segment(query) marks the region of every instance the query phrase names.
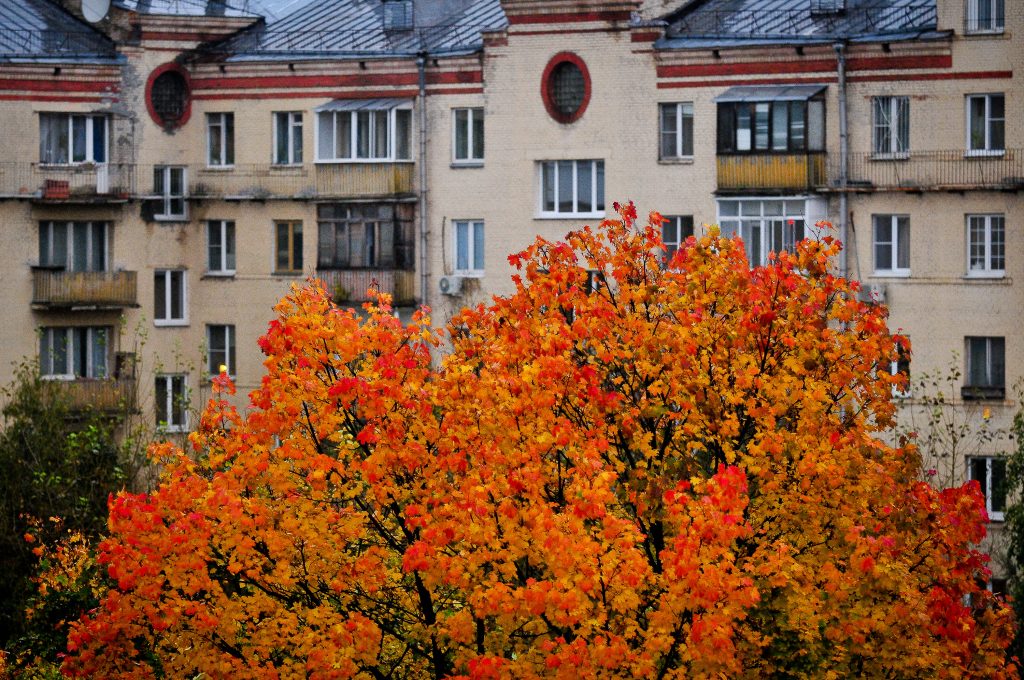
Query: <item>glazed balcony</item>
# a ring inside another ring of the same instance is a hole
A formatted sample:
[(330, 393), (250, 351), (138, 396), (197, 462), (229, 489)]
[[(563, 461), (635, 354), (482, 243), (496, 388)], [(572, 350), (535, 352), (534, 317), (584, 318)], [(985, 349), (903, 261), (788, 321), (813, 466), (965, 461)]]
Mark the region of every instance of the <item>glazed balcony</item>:
[(764, 154), (717, 155), (717, 187), (720, 192), (753, 193), (787, 191), (810, 191), (826, 182), (825, 155), (821, 153), (771, 154)]
[(134, 165), (119, 163), (87, 163), (71, 165), (50, 165), (31, 162), (0, 162), (0, 198), (24, 198), (42, 202), (77, 203), (98, 203), (123, 202), (134, 193), (135, 185)]
[[(898, 191), (954, 191), (988, 189), (997, 190), (1019, 190), (1024, 188), (1024, 149), (1006, 149), (1000, 152), (972, 155), (960, 150), (914, 151), (898, 156), (879, 156), (869, 153), (854, 153), (849, 156), (848, 191), (867, 192), (879, 190)], [(838, 189), (839, 161), (837, 155), (829, 158), (829, 188)]]
[(317, 277), (324, 281), (327, 289), (339, 304), (354, 303), (362, 303), (369, 299), (367, 292), (371, 287), (392, 296), (392, 304), (396, 306), (415, 304), (415, 272), (409, 270), (379, 269), (356, 269), (340, 270), (321, 270), (317, 272)]
[(134, 380), (120, 378), (106, 379), (77, 378), (73, 380), (63, 381), (54, 381), (66, 398), (68, 410), (73, 413), (92, 411), (104, 413), (120, 413), (134, 412), (136, 408), (136, 384)]
[(118, 309), (137, 306), (137, 273), (133, 271), (81, 272), (71, 272), (41, 267), (32, 269), (33, 279), (32, 307), (41, 310), (91, 310)]

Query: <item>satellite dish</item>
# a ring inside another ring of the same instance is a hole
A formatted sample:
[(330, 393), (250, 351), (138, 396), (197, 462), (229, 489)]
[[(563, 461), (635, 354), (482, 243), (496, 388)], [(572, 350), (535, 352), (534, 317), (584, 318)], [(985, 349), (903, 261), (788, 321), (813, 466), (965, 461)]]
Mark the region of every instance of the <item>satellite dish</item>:
[(81, 4), (81, 8), (83, 16), (89, 23), (96, 23), (102, 20), (106, 17), (110, 7), (110, 0), (82, 0)]

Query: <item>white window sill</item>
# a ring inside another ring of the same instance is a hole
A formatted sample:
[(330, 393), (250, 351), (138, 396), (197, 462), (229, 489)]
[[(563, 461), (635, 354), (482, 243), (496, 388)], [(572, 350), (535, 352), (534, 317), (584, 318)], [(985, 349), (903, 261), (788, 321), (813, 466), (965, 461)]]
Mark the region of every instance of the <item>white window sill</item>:
[(964, 157), (969, 158), (1001, 157), (1005, 155), (1005, 149), (995, 149), (991, 150), (983, 149), (977, 150), (969, 150), (965, 152)]
[(221, 271), (208, 271), (203, 274), (201, 278), (229, 279), (233, 279), (237, 273), (233, 270), (223, 270)]
[(190, 324), (187, 319), (177, 320), (154, 319), (154, 325), (157, 327), (186, 327)]
[(875, 270), (871, 277), (880, 278), (909, 278), (911, 274), (910, 270)]
[(964, 31), (963, 35), (968, 37), (973, 36), (982, 36), (989, 37), (1001, 35), (1005, 33), (1005, 27), (1000, 27), (998, 28), (978, 28), (968, 29)]
[(154, 215), (153, 218), (155, 221), (172, 223), (173, 222), (189, 222), (187, 215)]
[(909, 160), (911, 156), (910, 151), (906, 152), (880, 153), (873, 153), (870, 160), (874, 161), (900, 161)]
[(659, 164), (668, 165), (690, 165), (694, 164), (694, 156), (682, 156), (680, 157), (659, 157), (658, 162)]
[(484, 162), (481, 158), (480, 160), (456, 160), (451, 162), (451, 168), (455, 169), (462, 168), (480, 168), (484, 167)]
[(964, 277), (965, 280), (996, 280), (1005, 278), (1005, 270), (993, 270), (991, 271), (976, 271), (968, 272)]
[(298, 163), (272, 163), (270, 167), (271, 171), (278, 170), (292, 170), (302, 168), (304, 164), (300, 162)]
[(187, 425), (170, 425), (162, 424), (158, 426), (158, 431), (162, 433), (171, 434), (176, 434), (185, 433), (189, 431)]
[(466, 278), (481, 279), (485, 276), (485, 272), (482, 270), (470, 270), (468, 271), (457, 271), (453, 272), (453, 276), (457, 276), (462, 278)]
[(377, 158), (362, 159), (350, 158), (344, 158), (342, 159), (317, 159), (315, 162), (316, 165), (331, 165), (354, 164), (378, 164), (391, 163), (395, 164), (402, 163), (413, 163), (413, 159)]
[(225, 172), (232, 171), (236, 168), (234, 164), (226, 165), (208, 165), (202, 170), (205, 172)]
[(583, 219), (591, 219), (604, 218), (606, 214), (603, 210), (602, 212), (578, 213), (559, 213), (541, 212), (536, 215), (534, 219), (547, 220)]
[(55, 169), (83, 169), (88, 170), (107, 165), (109, 161), (102, 161), (87, 160), (83, 161), (70, 161), (59, 163), (40, 161), (38, 166), (40, 170)]
[(71, 374), (44, 374), (39, 377), (43, 380), (52, 381), (57, 381), (68, 382), (73, 381), (78, 379), (78, 376)]

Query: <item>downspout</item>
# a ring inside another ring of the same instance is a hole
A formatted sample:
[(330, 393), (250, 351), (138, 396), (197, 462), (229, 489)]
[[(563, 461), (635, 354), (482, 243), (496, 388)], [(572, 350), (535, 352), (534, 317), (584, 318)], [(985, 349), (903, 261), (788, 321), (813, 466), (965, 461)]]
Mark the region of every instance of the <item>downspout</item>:
[(843, 246), (840, 256), (839, 267), (840, 275), (844, 277), (848, 276), (847, 255), (850, 245), (847, 238), (848, 226), (848, 168), (849, 160), (848, 135), (846, 67), (845, 42), (837, 42), (833, 45), (837, 58), (839, 133), (839, 153), (840, 157), (839, 174), (840, 205), (839, 210), (839, 238)]
[(419, 201), (419, 251), (421, 306), (428, 306), (429, 260), (427, 246), (428, 241), (427, 226), (427, 169), (426, 165), (427, 135), (426, 92), (426, 77), (425, 70), (427, 62), (427, 53), (424, 49), (417, 56), (419, 97)]

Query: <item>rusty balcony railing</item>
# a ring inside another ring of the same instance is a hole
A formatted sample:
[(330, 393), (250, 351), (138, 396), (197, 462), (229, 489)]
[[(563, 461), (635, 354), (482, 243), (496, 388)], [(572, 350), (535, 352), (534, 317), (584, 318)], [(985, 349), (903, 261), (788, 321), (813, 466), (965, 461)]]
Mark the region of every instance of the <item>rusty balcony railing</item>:
[(137, 271), (74, 272), (38, 267), (33, 269), (33, 286), (32, 307), (39, 309), (117, 309), (137, 306)]
[[(1001, 152), (972, 155), (960, 150), (912, 151), (902, 156), (879, 156), (869, 153), (852, 153), (849, 160), (848, 187), (851, 191), (881, 190), (934, 191), (978, 189), (1024, 189), (1024, 149), (1006, 149)], [(838, 188), (839, 158), (834, 155), (829, 158), (829, 187)]]
[(351, 270), (317, 270), (317, 277), (324, 281), (327, 291), (331, 293), (338, 303), (360, 303), (368, 300), (367, 292), (371, 288), (390, 294), (394, 305), (407, 305), (415, 303), (415, 272), (406, 270), (390, 270), (355, 269)]
[(0, 197), (30, 198), (57, 201), (76, 201), (99, 202), (125, 199), (135, 193), (135, 166), (124, 163), (90, 163), (71, 165), (50, 165), (31, 162), (0, 162)]
[(809, 190), (824, 183), (826, 178), (824, 154), (816, 153), (812, 154), (803, 153), (799, 154), (776, 154), (722, 155), (717, 156), (717, 189), (741, 192), (748, 191)]
[(79, 378), (74, 380), (64, 381), (53, 381), (63, 393), (67, 400), (68, 410), (72, 412), (80, 412), (88, 410), (105, 413), (132, 412), (136, 411), (136, 384), (134, 380), (126, 379), (101, 379)]

